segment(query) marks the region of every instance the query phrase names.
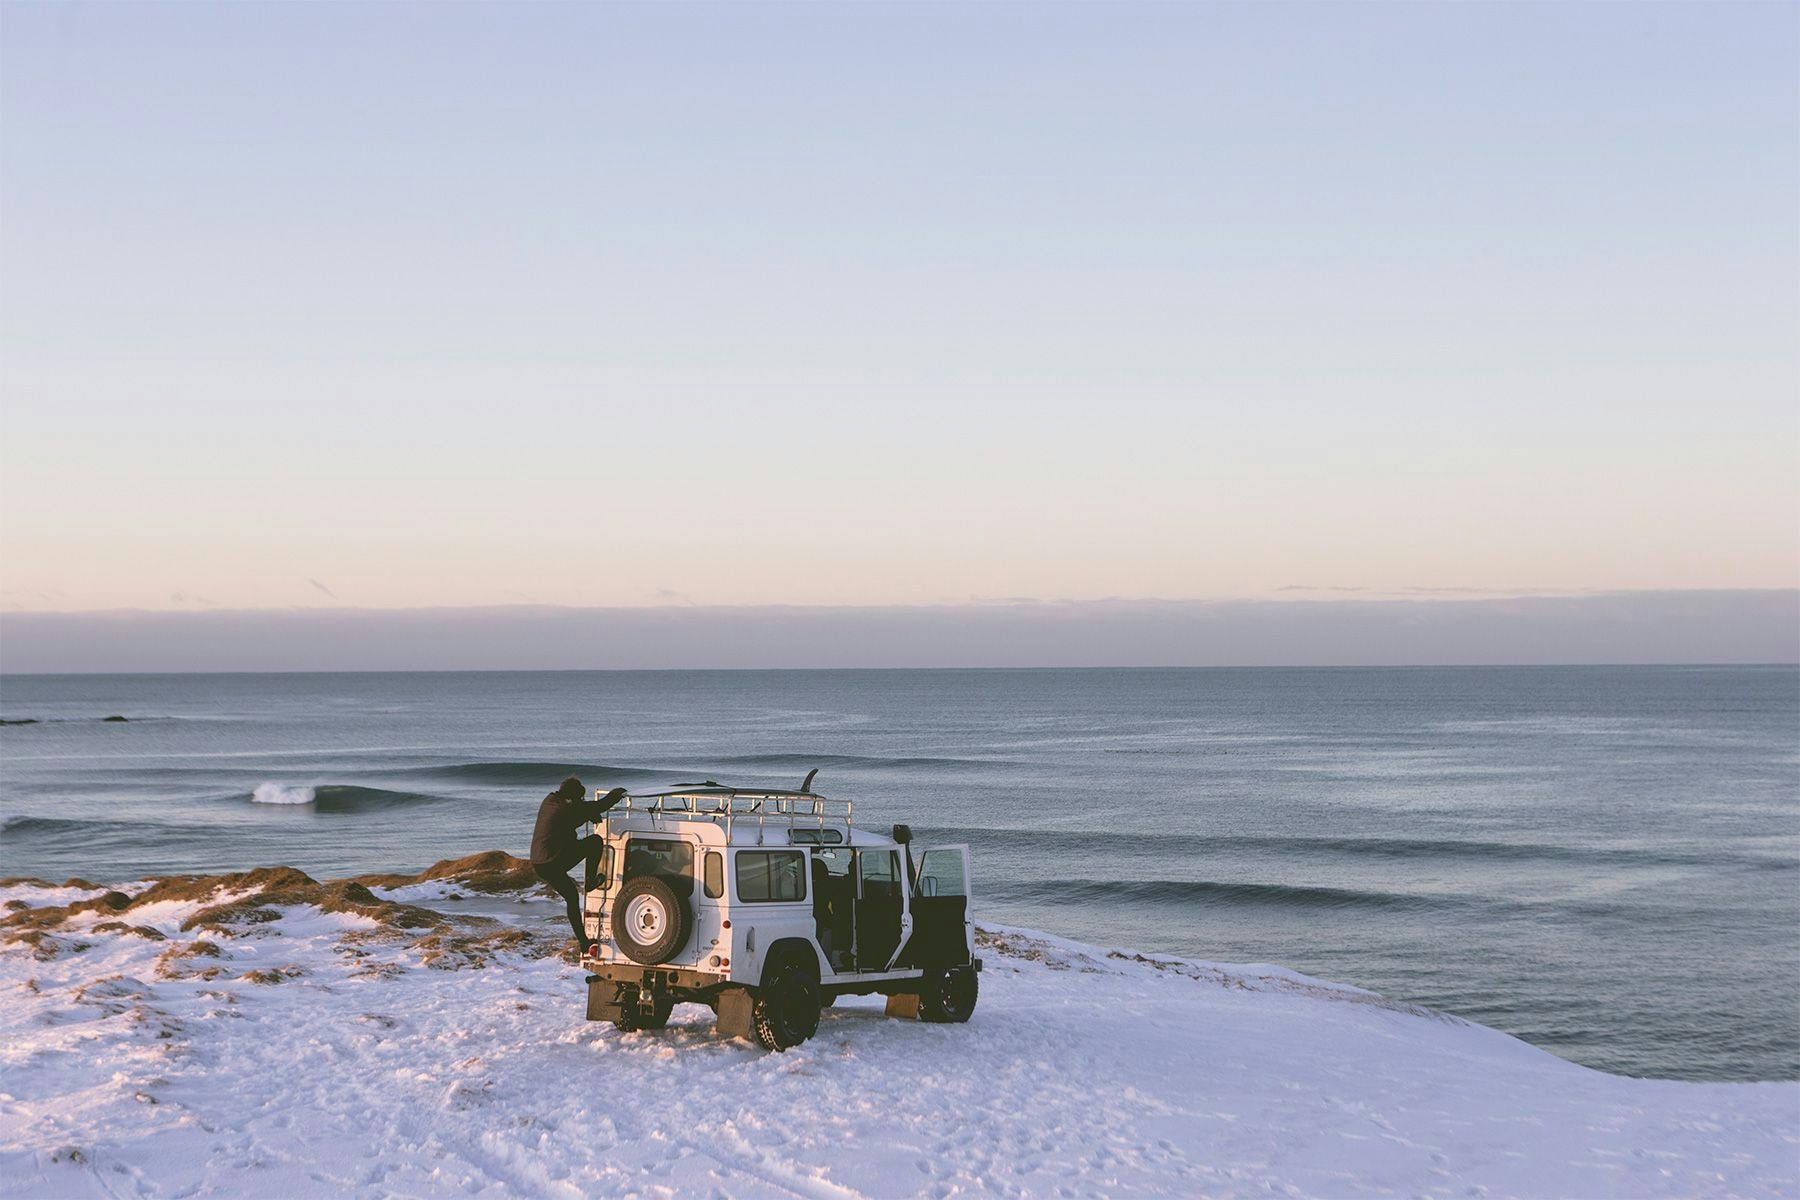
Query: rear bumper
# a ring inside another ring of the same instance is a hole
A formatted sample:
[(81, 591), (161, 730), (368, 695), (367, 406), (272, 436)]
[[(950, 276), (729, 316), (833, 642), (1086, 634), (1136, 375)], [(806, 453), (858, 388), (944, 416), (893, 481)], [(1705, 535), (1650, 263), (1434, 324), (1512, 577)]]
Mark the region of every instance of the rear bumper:
[(688, 968), (628, 964), (587, 962), (590, 972), (587, 978), (590, 985), (598, 982), (633, 985), (641, 989), (698, 991), (723, 985), (730, 981), (726, 972), (704, 972)]
[(724, 976), (677, 968), (589, 964), (595, 969), (586, 978), (588, 990), (586, 1008), (586, 1019), (596, 1021), (618, 1021), (624, 1016), (627, 1005), (638, 1005), (639, 997), (647, 993), (669, 995), (677, 999), (695, 997), (697, 993), (715, 992), (729, 981)]

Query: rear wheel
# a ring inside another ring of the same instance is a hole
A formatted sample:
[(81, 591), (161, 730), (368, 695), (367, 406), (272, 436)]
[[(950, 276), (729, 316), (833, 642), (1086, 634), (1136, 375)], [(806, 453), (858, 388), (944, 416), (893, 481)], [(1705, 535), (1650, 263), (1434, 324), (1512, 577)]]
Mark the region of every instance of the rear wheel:
[(804, 969), (796, 966), (779, 967), (756, 993), (752, 1005), (751, 1026), (754, 1040), (766, 1050), (782, 1051), (805, 1042), (816, 1032), (820, 1015), (819, 987)]
[(978, 977), (970, 965), (929, 972), (922, 982), (920, 997), (920, 1020), (936, 1023), (963, 1023), (970, 1019), (978, 1000)]

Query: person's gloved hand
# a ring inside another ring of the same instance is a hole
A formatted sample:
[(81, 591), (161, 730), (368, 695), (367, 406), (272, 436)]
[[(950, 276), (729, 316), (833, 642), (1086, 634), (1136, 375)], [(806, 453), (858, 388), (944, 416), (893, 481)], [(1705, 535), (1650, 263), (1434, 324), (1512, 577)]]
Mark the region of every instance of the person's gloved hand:
[(606, 793), (601, 799), (601, 803), (607, 808), (613, 807), (626, 797), (627, 791), (622, 787), (615, 787)]

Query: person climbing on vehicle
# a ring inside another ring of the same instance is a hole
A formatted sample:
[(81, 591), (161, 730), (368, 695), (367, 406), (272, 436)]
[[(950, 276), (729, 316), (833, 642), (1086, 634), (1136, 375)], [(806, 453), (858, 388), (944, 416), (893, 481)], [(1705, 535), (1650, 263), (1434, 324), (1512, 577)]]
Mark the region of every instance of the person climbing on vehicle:
[(601, 849), (601, 838), (593, 834), (579, 839), (574, 835), (580, 826), (596, 820), (626, 796), (625, 788), (615, 788), (597, 800), (585, 801), (586, 789), (577, 777), (569, 777), (554, 791), (545, 797), (539, 809), (531, 843), (530, 859), (535, 875), (560, 895), (565, 902), (568, 918), (581, 951), (585, 956), (590, 944), (584, 929), (579, 891), (567, 872)]

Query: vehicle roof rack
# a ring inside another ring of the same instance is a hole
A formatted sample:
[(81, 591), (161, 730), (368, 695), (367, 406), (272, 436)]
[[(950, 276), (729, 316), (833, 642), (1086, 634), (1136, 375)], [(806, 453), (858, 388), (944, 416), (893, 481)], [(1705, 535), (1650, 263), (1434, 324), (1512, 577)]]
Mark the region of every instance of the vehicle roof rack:
[(811, 798), (826, 799), (816, 793), (806, 790), (790, 790), (724, 785), (711, 780), (699, 784), (685, 785), (674, 785), (665, 791), (629, 794), (639, 799), (721, 795), (745, 795), (750, 796)]
[[(668, 820), (716, 822), (723, 825), (729, 838), (735, 819), (755, 817), (760, 831), (771, 820), (790, 827), (803, 822), (821, 827), (828, 824), (849, 826), (853, 811), (853, 801), (833, 799), (808, 790), (800, 791), (728, 786), (709, 780), (693, 785), (681, 785), (655, 792), (628, 794), (602, 819), (643, 815), (655, 821)], [(596, 800), (604, 793), (595, 788)]]

